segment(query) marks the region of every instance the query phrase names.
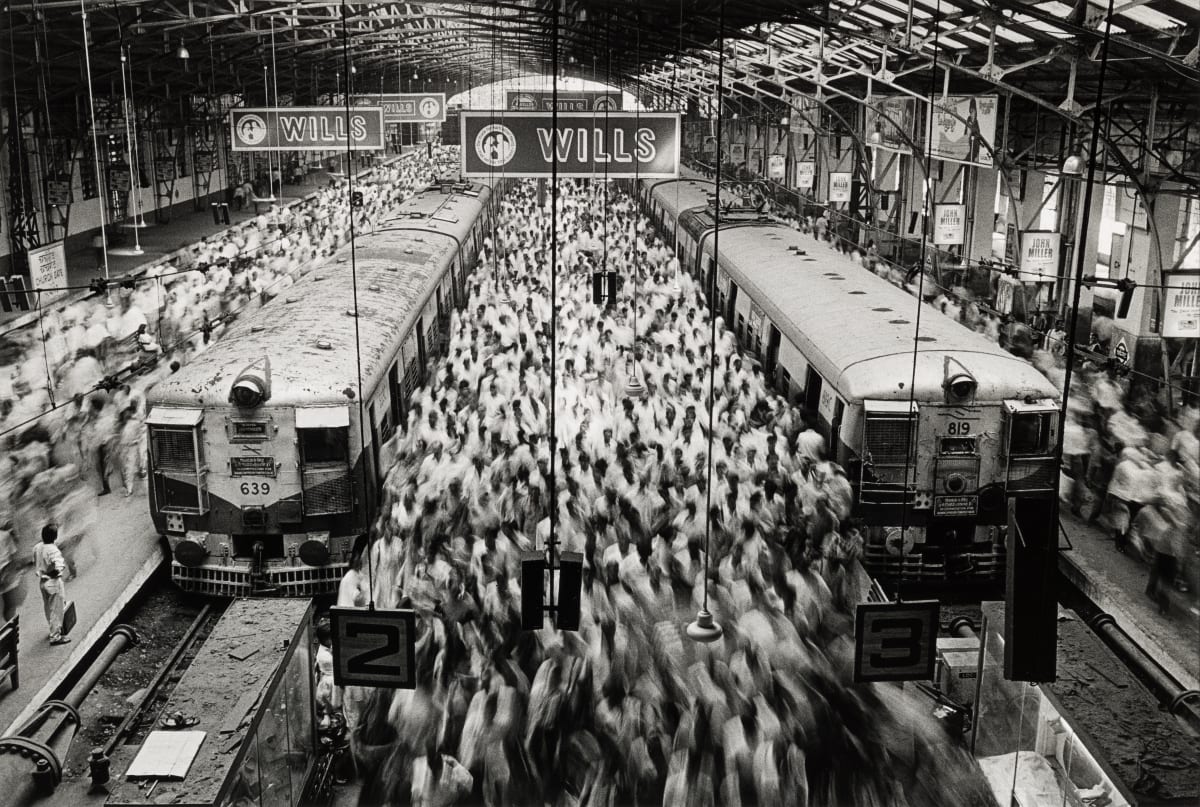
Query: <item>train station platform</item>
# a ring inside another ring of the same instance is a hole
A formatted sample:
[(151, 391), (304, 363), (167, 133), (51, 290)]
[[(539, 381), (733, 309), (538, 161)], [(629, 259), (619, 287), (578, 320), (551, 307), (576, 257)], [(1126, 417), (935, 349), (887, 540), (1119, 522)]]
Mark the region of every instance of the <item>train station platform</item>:
[[(8, 732), (34, 712), (46, 700), (99, 639), (107, 633), (120, 614), (166, 557), (148, 513), (145, 482), (140, 482), (134, 495), (126, 498), (117, 493), (98, 499), (97, 513), (79, 542), (64, 541), (64, 552), (75, 567), (76, 576), (66, 583), (67, 600), (75, 603), (78, 621), (68, 644), (50, 645), (41, 597), (31, 565), (21, 570), (26, 596), (20, 609), (19, 688), (13, 691), (8, 685), (0, 685), (0, 736)], [(32, 545), (20, 547), (32, 554)]]
[(1160, 614), (1157, 605), (1144, 593), (1150, 569), (1148, 563), (1131, 550), (1129, 554), (1118, 553), (1111, 537), (1101, 528), (1074, 517), (1065, 508), (1060, 519), (1071, 547), (1063, 547), (1059, 555), (1059, 567), (1062, 574), (1102, 611), (1111, 614), (1119, 626), (1187, 689), (1200, 689), (1200, 612), (1194, 580), (1187, 592), (1181, 592), (1166, 584), (1171, 602), (1166, 614)]

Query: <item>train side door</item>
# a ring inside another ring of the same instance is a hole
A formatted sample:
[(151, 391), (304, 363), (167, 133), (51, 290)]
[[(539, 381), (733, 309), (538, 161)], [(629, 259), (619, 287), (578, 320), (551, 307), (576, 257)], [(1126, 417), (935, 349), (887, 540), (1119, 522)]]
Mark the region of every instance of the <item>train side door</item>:
[(763, 364), (764, 374), (770, 384), (777, 387), (778, 356), (781, 342), (781, 332), (772, 324), (768, 324), (768, 338), (766, 351)]
[(388, 384), (392, 413), (392, 420), (398, 430), (404, 425), (404, 404), (399, 375), (398, 362), (394, 361), (391, 365), (388, 372)]
[(416, 329), (418, 345), (418, 383), (423, 383), (427, 358), (426, 344), (423, 317), (419, 317), (416, 324)]
[(373, 472), (374, 487), (377, 492), (380, 489), (381, 483), (379, 456), (380, 452), (380, 436), (375, 403), (368, 404), (368, 411), (371, 440), (370, 452)]
[(819, 408), (821, 397), (823, 380), (818, 372), (811, 365), (807, 368), (804, 401), (804, 406), (808, 413), (809, 417), (816, 418)]
[(738, 292), (738, 288), (735, 282), (730, 277), (728, 285), (728, 298), (726, 302), (725, 321), (727, 328), (733, 328), (734, 319), (736, 310), (736, 304)]

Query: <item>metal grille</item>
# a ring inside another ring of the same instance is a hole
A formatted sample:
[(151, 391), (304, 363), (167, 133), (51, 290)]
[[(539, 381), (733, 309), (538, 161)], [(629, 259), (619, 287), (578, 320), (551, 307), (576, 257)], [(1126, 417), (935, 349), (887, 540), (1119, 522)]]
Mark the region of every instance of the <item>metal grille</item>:
[(151, 440), (155, 470), (178, 473), (197, 474), (197, 464), (194, 430), (190, 428), (151, 427)]
[(1009, 460), (1007, 489), (1009, 493), (1018, 492), (1049, 492), (1053, 490), (1054, 481), (1055, 457), (1040, 457), (1028, 459), (1013, 458)]
[(893, 465), (904, 465), (909, 459), (913, 419), (909, 417), (899, 418), (867, 417), (865, 421), (864, 440), (864, 448), (870, 461), (876, 466)]
[(352, 508), (352, 485), (351, 476), (347, 467), (343, 465), (330, 468), (305, 468), (303, 474), (304, 510), (307, 516), (350, 512)]

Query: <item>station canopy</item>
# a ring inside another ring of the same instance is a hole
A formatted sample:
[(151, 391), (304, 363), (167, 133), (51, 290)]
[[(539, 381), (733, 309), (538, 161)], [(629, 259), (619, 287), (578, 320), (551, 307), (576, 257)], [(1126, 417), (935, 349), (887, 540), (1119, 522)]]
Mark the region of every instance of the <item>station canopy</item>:
[[(870, 95), (905, 93), (927, 97), (937, 92), (998, 94), (1015, 112), (1064, 122), (1060, 139), (1078, 137), (1089, 128), (1108, 34), (1105, 88), (1106, 138), (1163, 151), (1155, 166), (1172, 165), (1178, 181), (1197, 176), (1193, 105), (1200, 82), (1200, 6), (1188, 0), (1071, 0), (829, 0), (820, 3), (803, 0), (502, 0), (490, 3), (440, 3), (220, 0), (16, 0), (3, 7), (8, 36), (0, 35), (0, 58), (12, 76), (20, 110), (40, 108), (60, 129), (81, 121), (79, 100), (89, 71), (98, 96), (119, 95), (121, 52), (126, 53), (133, 95), (139, 99), (230, 98), (233, 104), (262, 102), (264, 67), (269, 69), (280, 103), (318, 103), (345, 90), (349, 71), (353, 92), (442, 91), (449, 95), (492, 81), (537, 73), (567, 75), (617, 85), (660, 107), (687, 105), (714, 97), (719, 43), (724, 42), (727, 95), (767, 111), (800, 94), (861, 102)], [(84, 28), (92, 36), (85, 59)]]

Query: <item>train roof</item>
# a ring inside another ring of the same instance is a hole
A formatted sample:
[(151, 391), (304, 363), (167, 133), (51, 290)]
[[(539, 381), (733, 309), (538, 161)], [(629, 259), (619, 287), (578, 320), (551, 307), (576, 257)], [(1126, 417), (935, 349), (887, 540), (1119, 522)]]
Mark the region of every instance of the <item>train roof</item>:
[[(472, 187), (478, 194), (444, 193), (435, 185), (405, 201), (372, 231), (357, 233), (353, 268), (349, 244), (307, 271), (292, 285), (261, 308), (237, 319), (216, 343), (152, 389), (151, 402), (188, 406), (226, 406), (232, 382), (251, 363), (266, 356), (270, 363), (271, 405), (346, 401), (345, 391), (357, 389), (356, 322), (361, 350), (363, 395), (369, 395), (396, 353), (487, 203), (491, 191), (488, 182), (475, 182)], [(353, 274), (357, 274), (358, 318), (349, 314), (354, 310)], [(318, 346), (318, 341), (331, 344), (331, 350)]]
[[(848, 399), (908, 399), (914, 373), (914, 332), (919, 311), (920, 321), (915, 377), (917, 399), (941, 398), (947, 359), (964, 367), (977, 380), (980, 401), (1030, 396), (1059, 398), (1059, 391), (1031, 364), (862, 267), (859, 263), (812, 237), (777, 223), (722, 225), (720, 235), (720, 265), (831, 384)], [(713, 183), (685, 180), (679, 198), (694, 198)], [(671, 211), (674, 195), (668, 181), (654, 190)], [(791, 248), (803, 249), (807, 255), (797, 255)], [(704, 245), (711, 254), (711, 238)]]

